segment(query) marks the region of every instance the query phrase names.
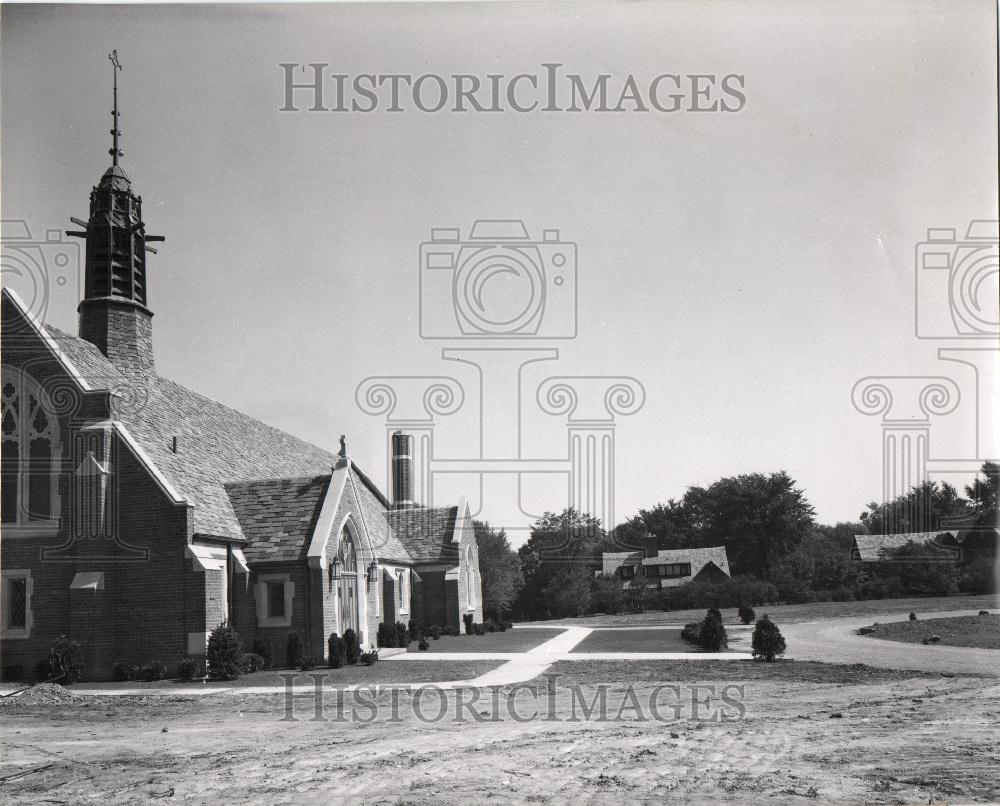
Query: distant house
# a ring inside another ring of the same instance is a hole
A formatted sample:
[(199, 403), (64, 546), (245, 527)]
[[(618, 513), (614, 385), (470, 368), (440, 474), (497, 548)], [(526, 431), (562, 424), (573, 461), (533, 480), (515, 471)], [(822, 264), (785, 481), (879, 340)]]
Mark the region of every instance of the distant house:
[(855, 535), (851, 558), (858, 563), (878, 563), (920, 561), (939, 561), (965, 564), (980, 558), (995, 559), (1000, 531), (997, 512), (959, 516), (948, 519), (942, 524), (946, 529), (930, 532), (901, 533), (886, 535)]
[(620, 580), (624, 587), (675, 587), (691, 581), (720, 582), (732, 578), (725, 547), (695, 548), (604, 553), (602, 557), (603, 575)]
[(931, 561), (958, 562), (960, 558), (959, 552), (951, 547), (942, 546), (938, 541), (940, 532), (916, 532), (885, 535), (855, 535), (852, 551), (852, 560), (862, 563), (881, 563), (913, 561)]

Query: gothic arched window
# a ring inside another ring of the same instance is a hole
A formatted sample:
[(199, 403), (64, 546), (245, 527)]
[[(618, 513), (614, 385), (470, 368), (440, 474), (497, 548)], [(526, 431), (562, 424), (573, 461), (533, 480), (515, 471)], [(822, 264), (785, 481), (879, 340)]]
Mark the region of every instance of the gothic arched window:
[(22, 371), (4, 365), (0, 382), (0, 423), (2, 478), (2, 501), (0, 505), (0, 519), (5, 526), (34, 526), (57, 525), (59, 514), (59, 497), (58, 493), (61, 451), (58, 420), (48, 403), (47, 396), (34, 379)]
[(475, 609), (475, 573), (473, 565), (473, 554), (471, 546), (466, 548), (466, 579), (468, 606), (469, 610)]

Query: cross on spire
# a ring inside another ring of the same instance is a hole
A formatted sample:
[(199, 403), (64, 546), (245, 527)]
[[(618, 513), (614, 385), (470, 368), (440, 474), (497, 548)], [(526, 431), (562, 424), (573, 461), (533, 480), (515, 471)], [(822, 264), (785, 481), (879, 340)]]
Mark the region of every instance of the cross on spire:
[(110, 132), (113, 137), (113, 145), (109, 152), (113, 158), (113, 165), (117, 167), (119, 157), (123, 156), (123, 152), (119, 148), (119, 137), (122, 133), (118, 127), (119, 117), (117, 98), (117, 74), (122, 68), (115, 48), (108, 57), (112, 64), (113, 70), (113, 91), (114, 107), (112, 111), (113, 121), (113, 127)]

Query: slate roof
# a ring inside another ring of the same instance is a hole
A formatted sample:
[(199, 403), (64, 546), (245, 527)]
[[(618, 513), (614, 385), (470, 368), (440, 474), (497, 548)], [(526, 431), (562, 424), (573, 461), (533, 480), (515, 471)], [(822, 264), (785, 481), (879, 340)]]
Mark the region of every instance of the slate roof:
[[(305, 556), (338, 456), (153, 373), (149, 377), (125, 376), (93, 344), (50, 326), (36, 324), (91, 389), (114, 392), (113, 417), (122, 423), (163, 476), (193, 507), (194, 533), (246, 543), (244, 553), (250, 562), (297, 560)], [(378, 559), (410, 565), (411, 556), (387, 520), (388, 501), (366, 475), (353, 464), (340, 504), (342, 508), (352, 504), (363, 520)], [(406, 536), (418, 546), (421, 556), (447, 556), (448, 548), (434, 544), (444, 539), (437, 520), (426, 523), (431, 532), (424, 534), (413, 524)], [(172, 450), (175, 436), (178, 440), (178, 451)]]
[[(242, 542), (246, 538), (226, 489), (226, 484), (264, 479), (293, 479), (328, 474), (338, 458), (332, 453), (155, 374), (145, 378), (123, 375), (93, 344), (46, 325), (44, 330), (91, 388), (116, 392), (115, 418), (123, 423), (157, 468), (194, 508), (194, 533)], [(179, 450), (175, 453), (172, 447), (174, 437), (179, 438)]]
[(248, 562), (275, 562), (301, 560), (306, 556), (312, 534), (330, 483), (330, 474), (323, 476), (277, 479), (230, 483), (225, 487), (242, 530), (248, 542), (243, 550)]
[(389, 524), (404, 544), (415, 563), (457, 563), (459, 559), (459, 547), (452, 540), (458, 509), (454, 506), (434, 508), (423, 507), (389, 510), (386, 515)]
[[(920, 546), (926, 547), (927, 558), (936, 559), (945, 559), (955, 555), (953, 551), (938, 544), (935, 539), (940, 535), (948, 532), (939, 532), (903, 533), (884, 535), (855, 535), (855, 558), (865, 562), (889, 561), (894, 559), (893, 552), (904, 547), (911, 542)], [(908, 559), (920, 559), (913, 556)]]
[(680, 563), (689, 563), (691, 567), (691, 578), (695, 577), (710, 562), (715, 564), (722, 571), (731, 576), (731, 572), (725, 547), (690, 548), (658, 551), (654, 557), (644, 557), (642, 551), (622, 552), (609, 552), (602, 555), (604, 573), (612, 573), (621, 565), (636, 565), (651, 566)]

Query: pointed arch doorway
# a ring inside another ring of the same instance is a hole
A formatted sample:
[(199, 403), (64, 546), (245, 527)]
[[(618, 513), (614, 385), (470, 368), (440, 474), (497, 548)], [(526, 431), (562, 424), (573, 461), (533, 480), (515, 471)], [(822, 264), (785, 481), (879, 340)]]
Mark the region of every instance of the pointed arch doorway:
[(339, 550), (338, 554), (342, 570), (338, 592), (338, 607), (339, 627), (338, 632), (342, 636), (347, 629), (353, 629), (360, 639), (358, 552), (350, 530), (345, 527), (342, 532)]

